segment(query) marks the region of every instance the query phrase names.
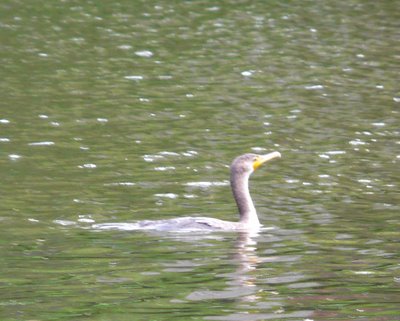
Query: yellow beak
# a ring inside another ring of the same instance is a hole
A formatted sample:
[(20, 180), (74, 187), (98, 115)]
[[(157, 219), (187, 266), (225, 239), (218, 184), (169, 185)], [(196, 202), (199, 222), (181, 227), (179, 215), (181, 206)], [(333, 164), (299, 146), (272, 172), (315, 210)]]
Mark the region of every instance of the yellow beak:
[(265, 155), (259, 155), (253, 163), (253, 169), (255, 170), (259, 168), (260, 166), (266, 162), (275, 158), (280, 158), (281, 156), (281, 154), (280, 153), (275, 151)]

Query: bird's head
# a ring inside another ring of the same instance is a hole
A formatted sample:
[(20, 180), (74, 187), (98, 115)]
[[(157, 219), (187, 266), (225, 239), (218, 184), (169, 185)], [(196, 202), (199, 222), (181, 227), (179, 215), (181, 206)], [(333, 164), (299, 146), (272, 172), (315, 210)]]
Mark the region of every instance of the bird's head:
[(232, 161), (231, 167), (231, 171), (238, 173), (246, 173), (250, 174), (260, 167), (262, 165), (272, 159), (281, 157), (280, 153), (275, 151), (264, 155), (259, 155), (250, 153), (239, 156)]

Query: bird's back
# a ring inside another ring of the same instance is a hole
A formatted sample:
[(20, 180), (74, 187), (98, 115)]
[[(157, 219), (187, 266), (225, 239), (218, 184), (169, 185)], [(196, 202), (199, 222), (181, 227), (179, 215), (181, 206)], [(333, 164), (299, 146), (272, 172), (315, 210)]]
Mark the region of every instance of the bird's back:
[(177, 218), (165, 220), (150, 221), (150, 220), (141, 221), (136, 223), (139, 230), (140, 229), (148, 230), (171, 231), (180, 231), (187, 230), (185, 231), (208, 230), (235, 230), (240, 229), (240, 224), (237, 222), (233, 222), (225, 221), (213, 218), (205, 217), (183, 217), (181, 218)]

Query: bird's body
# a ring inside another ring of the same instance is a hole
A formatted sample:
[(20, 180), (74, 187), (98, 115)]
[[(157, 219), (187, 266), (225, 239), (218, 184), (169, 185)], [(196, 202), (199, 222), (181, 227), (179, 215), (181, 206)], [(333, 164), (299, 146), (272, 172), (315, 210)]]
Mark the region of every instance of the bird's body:
[(209, 230), (240, 230), (242, 225), (238, 222), (231, 222), (209, 217), (181, 217), (177, 218), (162, 220), (149, 220), (139, 221), (135, 223), (131, 226), (136, 227), (135, 229), (149, 230), (168, 231), (186, 231)]
[(230, 181), (233, 194), (235, 200), (239, 211), (240, 218), (238, 222), (232, 222), (206, 217), (185, 217), (162, 220), (146, 220), (133, 223), (114, 223), (96, 224), (94, 227), (98, 229), (114, 229), (137, 230), (177, 231), (197, 231), (224, 230), (233, 231), (237, 230), (241, 231), (258, 230), (261, 226), (253, 202), (251, 198), (248, 186), (248, 181), (251, 174), (264, 163), (270, 160), (281, 156), (279, 152), (273, 152), (265, 155), (245, 154), (235, 158), (230, 167), (231, 176)]

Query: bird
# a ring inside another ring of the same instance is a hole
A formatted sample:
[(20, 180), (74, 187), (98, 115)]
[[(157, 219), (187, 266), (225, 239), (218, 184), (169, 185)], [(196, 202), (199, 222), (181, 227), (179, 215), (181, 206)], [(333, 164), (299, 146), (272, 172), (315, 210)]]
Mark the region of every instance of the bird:
[(237, 231), (255, 231), (260, 229), (262, 225), (260, 224), (256, 210), (249, 191), (249, 179), (252, 173), (265, 163), (273, 159), (282, 157), (279, 152), (275, 151), (264, 155), (260, 155), (252, 153), (247, 153), (237, 157), (233, 160), (230, 166), (230, 183), (232, 191), (239, 213), (239, 222), (233, 222), (207, 217), (183, 217), (161, 220), (148, 220), (138, 221), (134, 223), (113, 223), (95, 224), (93, 228), (102, 229), (144, 230), (169, 231)]

